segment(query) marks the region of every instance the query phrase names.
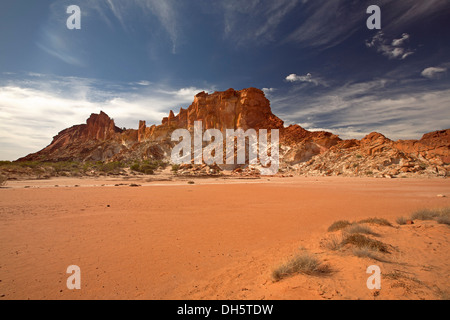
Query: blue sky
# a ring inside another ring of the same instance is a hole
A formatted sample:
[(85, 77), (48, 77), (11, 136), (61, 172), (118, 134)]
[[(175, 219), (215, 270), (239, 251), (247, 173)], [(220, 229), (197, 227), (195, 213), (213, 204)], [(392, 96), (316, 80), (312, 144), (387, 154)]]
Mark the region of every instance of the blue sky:
[[(102, 110), (112, 116), (120, 127), (137, 128), (138, 119), (157, 124), (172, 109), (177, 113), (180, 107), (188, 107), (196, 93), (255, 87), (263, 89), (271, 102), (273, 112), (289, 124), (297, 123), (309, 130), (327, 130), (346, 138), (360, 138), (373, 131), (381, 132), (392, 139), (417, 139), (427, 132), (450, 127), (450, 0), (357, 1), (353, 0), (219, 0), (215, 1), (197, 0), (57, 0), (1, 0), (0, 5), (0, 158), (12, 160), (45, 147), (60, 130), (83, 122), (92, 113)], [(366, 8), (373, 3), (381, 8), (382, 30), (368, 30)], [(68, 5), (78, 5), (81, 10), (81, 30), (67, 30)]]

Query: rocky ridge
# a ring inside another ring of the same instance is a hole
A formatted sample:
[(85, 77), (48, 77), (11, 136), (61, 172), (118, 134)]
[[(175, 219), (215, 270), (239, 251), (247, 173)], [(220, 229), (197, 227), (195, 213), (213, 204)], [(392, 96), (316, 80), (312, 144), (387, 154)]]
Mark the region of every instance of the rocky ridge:
[[(361, 140), (344, 140), (329, 132), (311, 132), (297, 125), (284, 126), (284, 122), (272, 113), (269, 101), (261, 90), (252, 88), (237, 91), (233, 89), (211, 94), (203, 92), (196, 95), (192, 104), (186, 109), (181, 108), (177, 115), (171, 110), (161, 124), (148, 127), (145, 121), (140, 121), (137, 130), (132, 129), (124, 130), (117, 127), (112, 119), (103, 112), (91, 115), (85, 124), (74, 126), (60, 132), (49, 146), (38, 152), (17, 160), (20, 161), (101, 161), (105, 162), (114, 161), (170, 160), (170, 156), (174, 143), (170, 141), (171, 132), (182, 127), (192, 131), (195, 121), (202, 121), (204, 129), (218, 129), (222, 131), (226, 129), (280, 129), (280, 170), (282, 174), (365, 176), (387, 177), (424, 175), (428, 176), (447, 176), (450, 171), (450, 129), (425, 134), (420, 140), (393, 141), (379, 133), (371, 133)], [(245, 166), (234, 173), (257, 172), (252, 166)], [(199, 171), (195, 166), (191, 166), (193, 171)]]

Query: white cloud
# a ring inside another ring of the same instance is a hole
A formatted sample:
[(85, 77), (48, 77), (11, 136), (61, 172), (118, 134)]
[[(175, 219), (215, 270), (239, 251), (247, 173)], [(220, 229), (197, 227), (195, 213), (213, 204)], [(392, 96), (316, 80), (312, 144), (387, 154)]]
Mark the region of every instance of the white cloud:
[(313, 78), (312, 74), (310, 73), (307, 74), (303, 76), (300, 76), (295, 74), (291, 74), (286, 77), (285, 80), (289, 82), (302, 82), (311, 83), (315, 85), (316, 86), (321, 85), (325, 85), (324, 81), (318, 78)]
[(275, 92), (277, 89), (275, 88), (263, 88), (262, 91), (266, 94), (264, 95), (268, 95)]
[(421, 74), (424, 77), (431, 79), (436, 79), (441, 77), (443, 73), (447, 72), (447, 68), (439, 67), (430, 67), (425, 69), (424, 69)]
[(393, 39), (391, 42), (386, 39), (384, 33), (381, 31), (374, 36), (370, 42), (366, 40), (366, 46), (369, 48), (375, 48), (379, 52), (390, 59), (396, 59), (403, 60), (415, 53), (410, 49), (403, 47), (407, 41), (410, 37), (408, 34), (404, 33), (401, 38), (397, 39)]
[(404, 33), (400, 39), (394, 39), (392, 42), (392, 46), (396, 47), (400, 47), (401, 46), (410, 38), (409, 34), (405, 33)]
[(138, 82), (135, 84), (142, 86), (147, 86), (151, 85), (151, 82), (144, 80), (142, 80)]

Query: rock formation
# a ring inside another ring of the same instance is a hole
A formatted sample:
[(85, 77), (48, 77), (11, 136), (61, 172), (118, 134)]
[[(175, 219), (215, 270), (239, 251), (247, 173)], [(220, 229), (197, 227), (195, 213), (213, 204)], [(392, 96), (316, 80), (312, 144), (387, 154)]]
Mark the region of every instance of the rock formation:
[(421, 140), (392, 141), (379, 133), (371, 133), (361, 140), (342, 140), (338, 136), (328, 132), (311, 132), (297, 125), (285, 127), (283, 121), (272, 113), (269, 101), (261, 90), (253, 88), (236, 91), (232, 89), (211, 94), (203, 92), (196, 95), (193, 102), (187, 109), (181, 108), (177, 115), (171, 110), (161, 124), (148, 127), (145, 121), (140, 121), (137, 129), (122, 130), (115, 126), (114, 121), (104, 113), (92, 114), (85, 124), (79, 125), (63, 130), (55, 137), (50, 145), (37, 153), (27, 156), (17, 161), (62, 161), (66, 160), (87, 161), (128, 161), (152, 159), (169, 161), (171, 150), (174, 144), (170, 141), (171, 133), (175, 130), (181, 128), (193, 130), (195, 121), (202, 121), (204, 129), (218, 129), (224, 132), (227, 129), (280, 129), (280, 150), (282, 171), (288, 171), (311, 175), (345, 175), (354, 176), (367, 175), (391, 177), (403, 174), (447, 175), (450, 170), (450, 129), (425, 134)]

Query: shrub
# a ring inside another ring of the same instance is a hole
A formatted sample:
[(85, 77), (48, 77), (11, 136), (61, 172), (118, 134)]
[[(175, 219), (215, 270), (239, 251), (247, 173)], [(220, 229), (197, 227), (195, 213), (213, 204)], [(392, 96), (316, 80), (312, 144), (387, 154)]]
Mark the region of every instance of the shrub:
[(140, 172), (146, 174), (154, 174), (154, 171), (161, 167), (168, 165), (164, 162), (159, 160), (154, 161), (146, 160), (141, 163), (137, 162), (136, 162), (129, 168), (133, 171)]
[(447, 215), (443, 215), (437, 218), (436, 219), (436, 220), (439, 224), (443, 224), (450, 225), (450, 216)]
[(353, 249), (353, 254), (358, 257), (363, 258), (368, 258), (376, 260), (380, 260), (380, 259), (373, 250), (369, 247), (364, 246), (362, 247), (358, 247)]
[(388, 220), (380, 218), (367, 218), (369, 219), (365, 219), (358, 222), (361, 223), (365, 223), (376, 224), (382, 226), (389, 226), (391, 227), (392, 225)]
[(332, 232), (340, 230), (345, 228), (353, 224), (346, 220), (340, 220), (342, 221), (337, 221), (332, 224), (328, 229), (328, 232)]
[[(155, 166), (147, 164), (142, 164), (139, 169), (140, 172), (142, 173), (149, 174), (153, 174), (154, 170), (156, 169)], [(150, 173), (147, 172), (152, 172)]]
[(138, 163), (136, 163), (134, 164), (129, 168), (133, 171), (139, 171), (140, 169), (140, 164)]
[(333, 251), (337, 251), (337, 250), (341, 249), (342, 245), (341, 244), (342, 240), (341, 237), (338, 237), (334, 235), (333, 235), (325, 240), (324, 239), (323, 246), (325, 248)]
[(363, 235), (359, 234), (350, 234), (352, 235), (347, 235), (344, 239), (342, 243), (342, 245), (344, 245), (348, 244), (356, 246), (358, 248), (362, 248), (366, 247), (367, 248), (385, 253), (389, 253), (389, 251), (387, 245), (377, 240), (371, 239)]
[(106, 173), (116, 171), (119, 169), (123, 168), (125, 166), (123, 163), (119, 162), (109, 162), (107, 163), (102, 163), (100, 166), (99, 170)]
[(440, 212), (441, 216), (450, 216), (450, 207), (447, 207), (440, 209)]
[(307, 252), (302, 252), (286, 263), (280, 266), (273, 271), (272, 276), (275, 281), (279, 281), (287, 277), (297, 274), (315, 275), (316, 274), (325, 274), (330, 272), (329, 266), (322, 265), (320, 261), (315, 257)]
[(400, 225), (405, 225), (408, 220), (415, 220), (430, 221), (434, 220), (441, 224), (445, 224), (450, 225), (450, 206), (445, 208), (437, 209), (424, 209), (418, 210), (411, 214), (410, 218), (401, 217), (397, 218), (396, 222)]
[(441, 214), (438, 210), (425, 209), (422, 209), (415, 212), (411, 215), (411, 219), (414, 220), (424, 220), (422, 221), (429, 220), (433, 220), (438, 217), (442, 215)]
[(378, 235), (369, 228), (369, 227), (357, 224), (356, 222), (355, 224), (353, 224), (344, 230), (348, 233), (351, 234), (368, 234), (377, 236)]
[(7, 177), (0, 175), (0, 186), (4, 186), (5, 185), (7, 181)]
[(23, 162), (15, 162), (21, 167), (29, 168), (33, 169), (41, 165), (42, 165), (42, 163), (37, 161), (25, 161)]
[(172, 170), (173, 172), (177, 172), (179, 170), (180, 166), (181, 165), (176, 164), (174, 165), (172, 165)]
[(406, 225), (406, 223), (408, 219), (404, 217), (400, 217), (396, 219), (396, 223), (400, 225)]

